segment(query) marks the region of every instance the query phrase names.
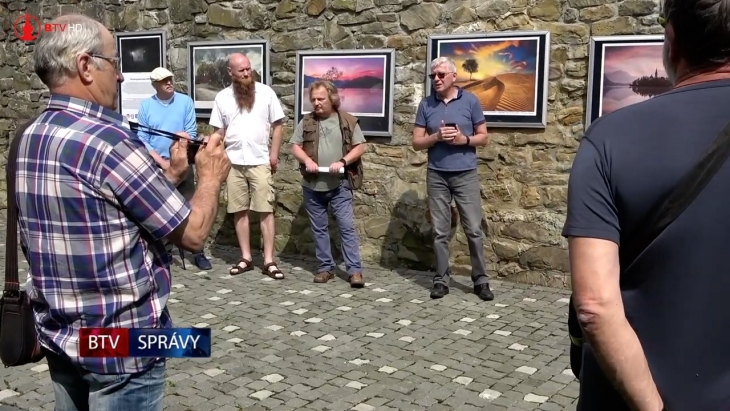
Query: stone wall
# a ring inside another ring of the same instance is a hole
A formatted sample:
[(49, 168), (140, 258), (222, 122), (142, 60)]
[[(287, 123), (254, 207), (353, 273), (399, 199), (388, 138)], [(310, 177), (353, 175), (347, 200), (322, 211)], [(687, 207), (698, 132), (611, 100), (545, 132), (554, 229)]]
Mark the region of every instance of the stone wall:
[[(7, 150), (8, 140), (16, 125), (36, 112), (48, 94), (30, 68), (32, 46), (16, 40), (11, 23), (26, 11), (47, 20), (61, 13), (79, 12), (95, 17), (112, 30), (125, 31), (162, 28), (168, 30), (168, 62), (180, 81), (176, 87), (185, 93), (187, 42), (197, 40), (263, 38), (271, 40), (274, 86), (288, 113), (287, 136), (292, 131), (296, 49), (396, 48), (395, 138), (372, 143), (366, 156), (366, 183), (356, 198), (356, 217), (365, 259), (391, 267), (429, 268), (433, 262), (429, 225), (425, 217), (425, 154), (412, 151), (408, 146), (417, 104), (424, 95), (423, 82), (426, 71), (426, 45), (429, 34), (542, 29), (552, 32), (548, 126), (545, 130), (490, 129), (490, 144), (479, 152), (479, 168), (487, 239), (485, 246), (491, 270), (514, 281), (566, 286), (569, 270), (566, 243), (559, 234), (564, 220), (568, 175), (583, 129), (586, 90), (589, 35), (652, 34), (663, 32), (654, 22), (658, 6), (655, 0), (393, 0), (256, 0), (225, 2), (194, 0), (151, 0), (55, 1), (43, 0), (35, 2), (1, 2), (0, 15), (3, 25), (0, 35), (0, 153)], [(286, 153), (282, 168), (275, 176), (278, 189), (277, 248), (283, 252), (314, 254), (307, 220), (303, 214), (296, 162)], [(223, 207), (211, 240), (216, 244), (235, 245), (233, 226)], [(457, 228), (451, 245), (455, 267), (468, 270), (468, 252), (462, 230)], [(0, 206), (5, 207), (6, 192), (1, 181)], [(332, 249), (339, 249), (336, 229)], [(252, 227), (255, 241), (259, 236), (256, 227)]]

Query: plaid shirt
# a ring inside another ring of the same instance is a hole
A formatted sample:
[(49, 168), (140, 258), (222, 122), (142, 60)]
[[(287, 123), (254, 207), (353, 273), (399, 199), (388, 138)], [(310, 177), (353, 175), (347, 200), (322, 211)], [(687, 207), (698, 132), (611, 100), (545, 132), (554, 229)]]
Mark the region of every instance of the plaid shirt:
[(170, 263), (161, 239), (171, 233), (190, 213), (190, 206), (156, 166), (148, 151), (119, 114), (87, 101), (62, 95), (51, 95), (47, 110), (27, 129), (19, 146), (16, 183), (21, 244), (29, 265), (32, 280), (29, 292), (32, 299), (41, 343), (52, 351), (65, 353), (72, 361), (88, 371), (103, 374), (135, 373), (147, 369), (155, 359), (149, 358), (80, 358), (78, 340), (81, 327), (172, 328), (172, 322), (166, 307), (171, 285)]

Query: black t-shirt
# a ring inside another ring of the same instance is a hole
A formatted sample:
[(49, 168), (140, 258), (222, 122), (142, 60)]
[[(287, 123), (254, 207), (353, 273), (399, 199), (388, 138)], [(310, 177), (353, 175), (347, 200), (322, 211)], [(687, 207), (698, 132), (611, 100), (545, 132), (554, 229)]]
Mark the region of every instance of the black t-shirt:
[[(730, 409), (730, 245), (730, 159), (693, 202), (637, 259), (631, 269), (622, 273), (622, 280), (631, 279), (631, 289), (622, 284), (622, 295), (627, 318), (639, 337), (654, 378), (669, 410), (713, 411)], [(609, 114), (594, 122), (583, 138), (571, 171), (568, 196), (568, 210), (563, 235), (606, 239), (620, 244), (625, 243), (639, 223), (656, 203), (664, 198), (705, 152), (718, 134), (730, 120), (730, 80), (719, 80), (680, 88)], [(620, 411), (629, 410), (622, 398), (605, 377), (589, 347), (585, 351), (579, 411)]]

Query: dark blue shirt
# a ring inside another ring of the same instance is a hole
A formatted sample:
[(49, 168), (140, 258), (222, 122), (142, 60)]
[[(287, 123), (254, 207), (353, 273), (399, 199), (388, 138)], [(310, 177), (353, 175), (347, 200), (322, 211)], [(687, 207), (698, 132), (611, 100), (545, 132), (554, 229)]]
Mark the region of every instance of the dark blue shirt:
[[(436, 133), (441, 126), (441, 122), (447, 123), (455, 123), (459, 128), (462, 134), (470, 137), (474, 135), (477, 127), (486, 121), (478, 98), (472, 93), (458, 89), (457, 97), (447, 103), (437, 97), (435, 92), (423, 99), (418, 108), (415, 122), (416, 126), (425, 128), (428, 135)], [(428, 149), (428, 169), (440, 171), (465, 171), (477, 169), (476, 147), (469, 145), (453, 145), (442, 142), (438, 142)]]
[[(620, 262), (621, 293), (626, 317), (639, 338), (654, 380), (668, 410), (716, 411), (730, 409), (730, 301), (730, 272), (727, 261), (730, 230), (730, 160), (722, 167), (689, 207), (650, 244), (631, 266), (622, 258)], [(701, 157), (730, 119), (730, 79), (682, 87), (603, 116), (593, 123), (583, 138), (570, 174), (567, 215), (563, 235), (604, 239), (625, 246), (655, 204), (667, 194)], [(578, 411), (622, 411), (630, 409), (601, 369), (590, 345), (585, 345)]]

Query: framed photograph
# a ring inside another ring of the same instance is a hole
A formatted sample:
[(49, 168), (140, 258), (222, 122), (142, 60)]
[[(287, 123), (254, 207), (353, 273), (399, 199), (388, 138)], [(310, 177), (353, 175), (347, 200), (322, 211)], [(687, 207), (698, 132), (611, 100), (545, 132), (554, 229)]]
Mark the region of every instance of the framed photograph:
[(428, 96), (434, 91), (429, 77), (431, 60), (440, 57), (449, 57), (455, 62), (457, 74), (457, 86), (476, 95), (480, 101), (489, 127), (545, 128), (547, 123), (547, 105), (550, 47), (550, 31), (524, 31), (520, 32), (497, 32), (462, 35), (433, 35), (428, 40), (425, 95)]
[(236, 40), (192, 42), (188, 43), (188, 93), (194, 102), (197, 116), (203, 118), (209, 118), (217, 93), (230, 85), (232, 80), (228, 70), (228, 57), (234, 53), (240, 53), (246, 55), (250, 60), (256, 81), (266, 84), (271, 85), (269, 42), (263, 39), (255, 39), (253, 40)]
[(295, 104), (295, 122), (297, 123), (313, 109), (309, 95), (308, 87), (317, 80), (328, 80), (333, 82), (338, 89), (341, 101), (341, 109), (357, 117), (364, 135), (372, 137), (393, 137), (393, 105), (395, 62), (395, 49), (354, 49), (352, 50), (298, 51), (296, 57)]
[(672, 89), (672, 85), (663, 66), (663, 35), (629, 35), (624, 36), (592, 37), (590, 43), (588, 85), (586, 116), (586, 128), (599, 117), (635, 103), (641, 102)]
[(166, 32), (160, 30), (154, 31), (120, 32), (115, 33), (115, 39), (120, 58), (119, 68), (124, 77), (125, 81), (119, 86), (117, 110), (130, 121), (137, 121), (137, 115), (139, 107), (142, 101), (152, 96), (156, 93), (151, 83), (150, 74), (157, 67), (167, 67)]

